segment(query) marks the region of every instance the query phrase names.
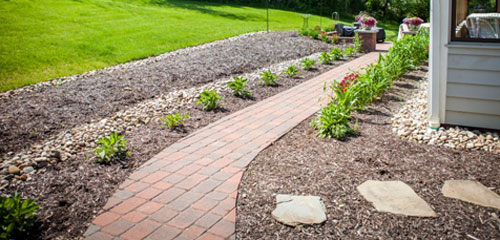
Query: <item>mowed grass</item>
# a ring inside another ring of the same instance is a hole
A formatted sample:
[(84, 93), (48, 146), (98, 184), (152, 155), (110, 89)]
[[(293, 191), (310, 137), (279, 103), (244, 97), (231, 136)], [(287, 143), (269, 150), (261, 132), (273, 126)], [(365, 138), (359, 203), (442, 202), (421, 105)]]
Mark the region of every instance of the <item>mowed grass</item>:
[[(63, 76), (70, 75), (167, 52), (248, 32), (266, 30), (266, 9), (200, 2), (169, 0), (0, 0), (0, 92)], [(270, 29), (275, 30), (301, 28), (303, 19), (299, 13), (277, 10), (270, 10)], [(320, 17), (313, 16), (309, 21), (309, 26), (319, 25)], [(322, 22), (324, 26), (333, 22), (329, 19), (323, 17)], [(388, 31), (388, 37), (395, 36), (395, 31)]]

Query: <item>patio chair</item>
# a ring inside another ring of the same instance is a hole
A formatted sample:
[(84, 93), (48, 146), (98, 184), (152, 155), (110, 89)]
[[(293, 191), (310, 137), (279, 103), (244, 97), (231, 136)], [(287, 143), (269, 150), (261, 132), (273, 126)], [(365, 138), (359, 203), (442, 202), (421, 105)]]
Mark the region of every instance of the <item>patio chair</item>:
[(500, 13), (476, 13), (468, 16), (465, 24), (469, 32), (470, 38), (498, 39), (500, 34)]

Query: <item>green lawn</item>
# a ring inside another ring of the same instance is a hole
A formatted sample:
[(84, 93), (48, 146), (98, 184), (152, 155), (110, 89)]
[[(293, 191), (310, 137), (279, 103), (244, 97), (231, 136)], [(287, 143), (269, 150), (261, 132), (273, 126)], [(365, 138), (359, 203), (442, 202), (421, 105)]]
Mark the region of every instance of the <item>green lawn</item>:
[[(248, 32), (266, 29), (266, 9), (187, 1), (171, 0), (0, 0), (0, 92), (58, 77), (82, 72), (163, 53)], [(299, 29), (303, 23), (299, 13), (276, 10), (270, 10), (270, 27), (275, 30), (284, 29)], [(319, 25), (319, 17), (313, 16), (309, 22), (310, 26)], [(394, 38), (396, 31), (388, 31), (388, 38)], [(331, 20), (323, 18), (323, 25), (331, 24)], [(390, 25), (393, 30), (398, 27)]]

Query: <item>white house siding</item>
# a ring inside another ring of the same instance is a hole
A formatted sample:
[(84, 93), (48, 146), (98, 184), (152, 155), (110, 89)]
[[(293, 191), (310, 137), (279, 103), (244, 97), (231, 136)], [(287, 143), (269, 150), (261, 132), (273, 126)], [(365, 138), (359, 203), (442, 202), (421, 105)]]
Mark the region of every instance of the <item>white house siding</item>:
[(452, 43), (448, 45), (448, 61), (445, 108), (445, 116), (444, 123), (448, 124), (495, 129), (500, 129), (500, 44), (486, 44), (476, 43), (476, 46), (470, 44), (456, 43)]

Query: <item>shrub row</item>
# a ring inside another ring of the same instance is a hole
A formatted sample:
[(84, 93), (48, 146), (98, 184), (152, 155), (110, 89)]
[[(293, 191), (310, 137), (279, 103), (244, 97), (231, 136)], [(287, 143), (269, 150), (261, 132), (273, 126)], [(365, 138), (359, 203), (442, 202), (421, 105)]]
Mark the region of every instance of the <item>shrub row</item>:
[(336, 138), (341, 140), (357, 131), (357, 124), (352, 128), (349, 122), (352, 118), (351, 113), (357, 110), (363, 110), (364, 107), (379, 97), (385, 90), (393, 85), (393, 82), (401, 77), (408, 71), (422, 64), (428, 57), (428, 50), (429, 38), (427, 32), (421, 32), (415, 36), (409, 36), (395, 43), (394, 45), (385, 56), (381, 55), (376, 64), (372, 64), (366, 67), (363, 74), (356, 73), (352, 73), (346, 76), (340, 81), (334, 80), (329, 87), (333, 93), (331, 101), (328, 106), (321, 109), (316, 118), (312, 119), (311, 126), (317, 130), (317, 135), (324, 138)]

